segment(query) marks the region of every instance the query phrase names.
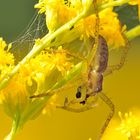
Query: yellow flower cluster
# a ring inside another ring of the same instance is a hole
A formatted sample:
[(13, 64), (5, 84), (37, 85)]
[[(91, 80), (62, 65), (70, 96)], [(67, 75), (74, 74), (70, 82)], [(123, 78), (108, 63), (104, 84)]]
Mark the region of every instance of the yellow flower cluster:
[[(63, 0), (40, 0), (38, 4), (35, 5), (35, 8), (41, 9), (39, 11), (39, 13), (41, 13), (45, 12), (46, 16), (46, 20), (47, 26), (50, 32), (53, 32), (58, 28), (69, 21), (71, 19), (75, 17), (79, 12), (83, 10), (83, 5), (85, 4), (78, 0), (76, 1), (73, 0), (69, 1), (68, 0), (66, 4)], [(118, 18), (118, 14), (113, 11), (113, 8), (107, 8), (107, 9), (100, 11), (99, 14), (100, 21), (99, 26), (100, 27), (99, 34), (100, 34), (105, 38), (107, 42), (110, 47), (116, 48), (121, 47), (126, 45), (125, 40), (123, 37), (123, 29)], [(85, 18), (77, 23), (74, 27), (72, 36), (79, 34), (79, 38), (81, 39), (89, 37), (87, 38), (91, 37), (89, 36), (95, 37), (96, 19), (96, 15), (94, 14), (90, 16), (86, 18)], [(98, 1), (98, 5), (104, 2), (106, 1)], [(93, 8), (94, 10), (94, 5)], [(76, 35), (75, 38), (77, 37)]]
[(124, 115), (120, 112), (118, 113), (120, 118), (121, 122), (117, 119), (113, 119), (110, 124), (108, 128), (105, 133), (105, 134), (102, 139), (105, 140), (139, 140), (140, 138), (140, 119), (139, 110), (138, 112), (137, 110), (136, 115), (132, 114), (132, 112), (126, 113)]
[(35, 5), (35, 8), (41, 9), (39, 11), (39, 13), (44, 13), (45, 11), (46, 17), (46, 21), (47, 27), (49, 30), (49, 32), (53, 32), (65, 23), (67, 22), (74, 17), (75, 17), (76, 14), (73, 8), (68, 7), (63, 0), (40, 0), (38, 4)]
[[(109, 46), (112, 47), (116, 48), (120, 47), (125, 46), (125, 41), (122, 34), (123, 33), (122, 28), (118, 19), (118, 17), (117, 13), (113, 12), (113, 9), (111, 8), (109, 8), (104, 10), (99, 13), (99, 17), (100, 21), (99, 26), (99, 34), (101, 34), (106, 40)], [(76, 29), (79, 30), (80, 33), (82, 38), (86, 36), (88, 37), (93, 36), (91, 37), (95, 37), (96, 16), (94, 15), (92, 15), (84, 19), (79, 23), (75, 26), (79, 27)]]
[(51, 86), (61, 78), (66, 75), (69, 70), (73, 67), (73, 65), (70, 61), (70, 60), (67, 55), (67, 53), (63, 50), (61, 46), (59, 48), (55, 50), (50, 50), (52, 49), (42, 51), (39, 55), (29, 61), (29, 62), (22, 66), (21, 64), (20, 72), (22, 77), (26, 78), (28, 87), (29, 86), (32, 86), (32, 81), (36, 81), (37, 83), (37, 91), (35, 92), (40, 93), (46, 91), (50, 86), (51, 84)]
[(7, 44), (6, 43), (1, 37), (0, 40), (0, 80), (3, 76), (4, 75), (11, 70), (12, 67), (13, 69), (14, 63), (14, 58), (13, 54), (9, 52), (9, 50), (11, 47), (10, 43), (7, 47)]
[[(40, 54), (33, 58), (25, 64), (23, 66), (21, 63), (19, 72), (11, 79), (6, 87), (0, 91), (0, 100), (6, 112), (10, 117), (14, 118), (15, 113), (18, 112), (20, 115), (27, 111), (31, 104), (32, 103), (30, 98), (29, 97), (34, 94), (39, 94), (48, 90), (59, 80), (64, 76), (67, 74), (67, 73), (73, 66), (72, 62), (70, 62), (71, 60), (67, 55), (67, 53), (63, 50), (61, 46), (58, 49), (54, 50), (51, 49), (42, 51)], [(5, 51), (4, 48), (6, 47), (6, 43), (1, 39), (1, 46), (0, 51), (2, 55), (0, 57), (4, 57), (2, 62), (1, 60), (1, 66), (5, 66), (5, 67), (9, 68), (9, 65), (13, 65), (14, 61), (14, 56), (10, 53)], [(48, 104), (52, 104), (49, 101)]]
[(118, 130), (123, 134), (129, 139), (135, 140), (136, 139), (140, 139), (140, 118), (133, 115), (132, 112), (126, 113), (125, 114), (123, 118), (121, 111), (120, 113), (119, 111), (119, 115), (121, 120), (120, 128), (119, 126), (117, 129)]
[(7, 87), (0, 91), (0, 96), (1, 104), (2, 104), (4, 108), (6, 113), (12, 118), (14, 118), (16, 113), (20, 113), (18, 114), (22, 115), (22, 113), (25, 109), (27, 106), (28, 100), (28, 96), (24, 79), (24, 77), (19, 77), (21, 76), (17, 74), (15, 77), (13, 77), (7, 86)]

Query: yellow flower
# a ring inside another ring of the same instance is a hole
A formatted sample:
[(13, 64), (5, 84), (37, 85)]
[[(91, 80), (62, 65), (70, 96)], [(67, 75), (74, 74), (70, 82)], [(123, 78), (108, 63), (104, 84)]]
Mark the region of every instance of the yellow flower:
[[(46, 110), (49, 114), (49, 111), (54, 109), (56, 105), (57, 96), (56, 96), (54, 92), (54, 95), (45, 96), (44, 98), (40, 98), (30, 99), (30, 95), (31, 96), (35, 94), (40, 94), (53, 89), (50, 89), (64, 77), (69, 71), (72, 67), (74, 65), (70, 62), (71, 60), (68, 56), (65, 50), (62, 49), (62, 47), (57, 48), (59, 49), (54, 50), (50, 49), (51, 50), (45, 50), (43, 51), (35, 57), (29, 60), (24, 64), (19, 64), (20, 68), (18, 72), (12, 77), (6, 87), (3, 88), (0, 92), (0, 103), (4, 109), (7, 115), (11, 117), (13, 119), (13, 123), (12, 130), (14, 129), (14, 132), (11, 131), (11, 132), (6, 139), (12, 138), (11, 133), (14, 135), (18, 129), (19, 129), (23, 126), (25, 122), (36, 117), (40, 114), (41, 114), (43, 109), (44, 109), (43, 114)], [(3, 49), (6, 45), (5, 42), (1, 42)], [(62, 83), (61, 86), (62, 86), (67, 83)], [(41, 43), (38, 39), (37, 43)], [(9, 66), (6, 65), (8, 68)], [(7, 53), (4, 54), (7, 55)]]
[(131, 139), (131, 138), (134, 139), (138, 139), (136, 138), (140, 137), (140, 117), (135, 116), (131, 113), (133, 112), (125, 113), (124, 117), (123, 117), (121, 112), (119, 112), (119, 114), (121, 121), (120, 127), (117, 128), (117, 130), (121, 132), (123, 134), (128, 138)]
[(17, 112), (21, 115), (26, 107), (26, 106), (28, 102), (28, 97), (26, 87), (25, 81), (23, 79), (25, 78), (18, 76), (20, 75), (15, 75), (17, 76), (13, 77), (7, 86), (7, 87), (0, 91), (0, 96), (1, 104), (2, 104), (4, 108), (6, 113), (12, 118), (14, 118), (15, 113), (17, 113)]
[(50, 60), (52, 60), (52, 65), (55, 65), (59, 72), (60, 71), (61, 72), (63, 76), (67, 74), (67, 73), (73, 66), (73, 65), (70, 61), (69, 63), (70, 59), (70, 58), (67, 57), (67, 52), (64, 51), (61, 46), (58, 48), (58, 52), (53, 54), (52, 56), (51, 54)]
[[(5, 41), (1, 38), (0, 39), (0, 55), (1, 53), (0, 58), (0, 65), (13, 65), (14, 64), (14, 60), (13, 53), (12, 55), (9, 51), (8, 53), (8, 47), (6, 51), (6, 49), (7, 45)], [(11, 47), (11, 44), (10, 45)]]
[(6, 42), (2, 39), (4, 38), (0, 38), (0, 48), (3, 49), (7, 46)]
[(66, 4), (65, 3), (63, 0), (40, 0), (38, 4), (35, 5), (35, 8), (41, 9), (39, 11), (39, 13), (44, 13), (45, 11), (46, 19), (46, 23), (47, 27), (49, 30), (49, 32), (53, 32), (58, 28), (67, 22), (71, 19), (76, 15), (74, 10), (72, 9), (74, 8), (71, 8)]
[[(4, 75), (12, 69), (14, 65), (14, 58), (13, 54), (9, 52), (9, 48), (11, 47), (11, 44), (7, 46), (7, 45), (5, 41), (1, 38), (0, 39), (0, 75), (1, 79), (3, 75)], [(6, 48), (7, 47), (7, 50)]]
[[(125, 46), (125, 40), (123, 39), (122, 32), (122, 28), (119, 21), (117, 13), (113, 12), (112, 8), (108, 8), (100, 12), (99, 15), (100, 22), (99, 27), (99, 34), (101, 34), (106, 40), (109, 46), (116, 48), (123, 46)], [(77, 29), (80, 33), (82, 38), (91, 37), (89, 36), (95, 37), (95, 32), (96, 16), (94, 15), (92, 15), (84, 19), (76, 25)], [(106, 16), (107, 15), (109, 16)]]
[[(0, 102), (3, 106), (7, 114), (12, 118), (14, 118), (16, 113), (20, 114), (21, 118), (23, 118), (21, 117), (25, 115), (31, 116), (35, 113), (40, 112), (37, 114), (41, 113), (42, 109), (46, 106), (46, 102), (44, 102), (41, 98), (36, 100), (36, 99), (32, 101), (29, 97), (34, 94), (39, 94), (47, 91), (57, 82), (65, 75), (66, 75), (73, 66), (72, 62), (70, 62), (71, 60), (68, 56), (65, 50), (62, 49), (62, 47), (57, 48), (59, 49), (53, 50), (45, 50), (43, 51), (38, 55), (30, 60), (28, 60), (26, 64), (20, 64), (20, 68), (18, 73), (16, 73), (14, 77), (13, 77), (5, 88), (0, 91)], [(48, 106), (52, 106), (52, 100), (49, 100), (51, 101), (47, 103)], [(6, 46), (4, 41), (3, 43), (2, 41), (3, 47), (3, 48)], [(31, 108), (37, 108), (32, 111), (30, 112)], [(41, 105), (39, 107), (38, 104), (39, 101)], [(54, 97), (53, 95), (51, 99), (55, 98)], [(9, 61), (6, 61), (7, 65)], [(3, 55), (7, 55), (6, 51), (5, 54)], [(24, 118), (28, 118), (29, 117), (22, 117)], [(40, 110), (38, 111), (35, 110)]]
[(128, 140), (128, 139), (132, 140), (136, 140), (140, 139), (140, 115), (138, 112), (137, 115), (133, 115), (132, 112), (127, 113), (126, 112), (123, 116), (121, 112), (119, 112), (119, 116), (121, 120), (121, 124), (119, 120), (114, 118), (110, 123), (104, 135), (103, 136), (102, 140)]
[(32, 59), (27, 63), (25, 65), (21, 65), (20, 70), (20, 77), (23, 77), (25, 80), (28, 88), (29, 90), (33, 83), (36, 84), (36, 87), (34, 87), (35, 91), (32, 89), (35, 92), (31, 92), (30, 95), (35, 94), (39, 94), (43, 92), (47, 92), (45, 91), (50, 89), (55, 83), (69, 72), (69, 71), (73, 66), (72, 62), (70, 62), (71, 60), (68, 56), (66, 52), (62, 49), (62, 47), (57, 48), (59, 49), (53, 50), (46, 50), (42, 51), (39, 55)]
[[(62, 0), (40, 0), (38, 4), (35, 5), (35, 9), (36, 8), (40, 9), (39, 13), (41, 13), (45, 12), (46, 16), (46, 23), (50, 33), (53, 32), (61, 26), (66, 23), (72, 19), (82, 11), (86, 5), (87, 4), (83, 2), (85, 1), (76, 0), (78, 1), (72, 0), (70, 0), (66, 2)], [(99, 27), (100, 26), (99, 34), (101, 34), (106, 40), (109, 46), (116, 48), (120, 47), (125, 46), (125, 39), (124, 39), (122, 34), (123, 32), (117, 13), (116, 14), (113, 10), (113, 8), (108, 8), (100, 12), (99, 13), (100, 23)], [(80, 21), (74, 26), (74, 30), (71, 32), (69, 33), (73, 35), (72, 39), (75, 35), (75, 39), (77, 36), (77, 34), (79, 34), (79, 38), (83, 39), (84, 37), (86, 40), (87, 36), (89, 38), (90, 36), (95, 37), (96, 15), (94, 14), (90, 16), (86, 18), (85, 18)], [(100, 3), (100, 5), (108, 1), (103, 0), (99, 0), (98, 2), (98, 6)], [(65, 34), (69, 37), (68, 33), (63, 33)], [(94, 5), (92, 8), (94, 9)], [(107, 14), (108, 16), (108, 17), (106, 16)]]

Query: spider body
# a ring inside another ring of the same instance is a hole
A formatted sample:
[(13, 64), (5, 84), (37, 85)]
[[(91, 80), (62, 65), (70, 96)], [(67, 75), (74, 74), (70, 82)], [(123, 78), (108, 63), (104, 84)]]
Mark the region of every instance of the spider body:
[[(106, 70), (108, 61), (108, 47), (105, 39), (100, 35), (99, 34), (98, 43), (98, 47), (97, 49), (94, 57), (91, 64), (89, 66), (88, 71), (86, 91), (86, 94), (85, 101), (82, 101), (80, 102), (83, 104), (85, 104), (85, 102), (86, 101), (88, 97), (93, 96), (94, 96), (98, 93), (102, 91), (103, 76), (103, 72)], [(77, 97), (79, 98), (79, 96), (77, 96), (78, 95), (82, 92), (80, 91), (82, 86), (80, 86), (77, 91), (76, 96)]]

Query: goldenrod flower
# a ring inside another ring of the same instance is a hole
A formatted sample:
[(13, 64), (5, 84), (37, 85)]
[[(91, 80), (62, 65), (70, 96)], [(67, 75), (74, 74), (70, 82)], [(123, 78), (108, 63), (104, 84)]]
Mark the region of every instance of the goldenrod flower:
[[(122, 28), (119, 21), (117, 13), (113, 12), (113, 10), (111, 7), (100, 12), (99, 15), (100, 22), (99, 27), (99, 34), (101, 34), (106, 40), (109, 46), (116, 48), (123, 46), (125, 46), (125, 41), (122, 35)], [(81, 38), (91, 37), (89, 36), (95, 37), (96, 15), (94, 14), (84, 19), (75, 26), (77, 26), (77, 30), (81, 33)], [(107, 17), (108, 14), (108, 19)]]
[[(8, 47), (6, 43), (1, 37), (0, 39), (0, 64), (1, 66), (4, 65), (2, 66), (7, 65), (13, 65), (14, 63), (14, 57), (12, 53), (8, 52), (9, 45)], [(6, 49), (7, 46), (7, 51)], [(10, 46), (11, 48), (11, 45)]]
[[(25, 122), (38, 114), (39, 115), (42, 111), (43, 108), (45, 108), (47, 102), (47, 108), (49, 107), (51, 110), (54, 100), (54, 96), (50, 96), (46, 98), (43, 101), (41, 98), (32, 100), (29, 97), (34, 94), (39, 94), (45, 92), (46, 92), (51, 88), (68, 73), (73, 66), (72, 62), (70, 62), (71, 60), (68, 56), (66, 52), (62, 49), (62, 47), (57, 48), (59, 49), (53, 50), (45, 50), (43, 51), (38, 55), (30, 60), (28, 60), (26, 64), (20, 64), (20, 68), (18, 73), (16, 73), (14, 77), (10, 80), (7, 86), (0, 91), (0, 102), (5, 110), (6, 113), (16, 122), (18, 122), (17, 127), (17, 128), (22, 126)], [(3, 56), (5, 55), (10, 58), (13, 58), (12, 54), (8, 53), (3, 50), (6, 46), (5, 42), (1, 41), (1, 46), (0, 51), (3, 52)], [(5, 58), (6, 62), (1, 64), (2, 65), (6, 65), (9, 69), (9, 65), (14, 63), (13, 59), (11, 59)], [(50, 101), (48, 103), (47, 101), (50, 97)], [(17, 116), (18, 113), (18, 118)]]
[(37, 56), (33, 59), (32, 59), (27, 63), (25, 65), (21, 65), (21, 72), (23, 77), (28, 79), (30, 82), (30, 79), (32, 79), (36, 80), (36, 83), (41, 77), (43, 78), (50, 74), (53, 69), (57, 69), (58, 73), (59, 71), (62, 76), (63, 76), (67, 74), (67, 73), (73, 66), (72, 62), (69, 61), (71, 61), (67, 54), (62, 48), (61, 46), (56, 50), (49, 50), (43, 51)]
[[(8, 45), (8, 47), (6, 43), (1, 37), (0, 40), (0, 78), (4, 77), (2, 76), (4, 75), (11, 70), (12, 67), (13, 69), (14, 63), (14, 58), (13, 54), (9, 52), (9, 47), (11, 47), (11, 45)], [(7, 50), (6, 48), (7, 46)]]
[(121, 120), (121, 122), (117, 119), (114, 118), (109, 125), (104, 135), (103, 136), (102, 140), (136, 140), (140, 139), (140, 118), (139, 114), (135, 115), (132, 114), (132, 112), (127, 113), (126, 112), (123, 116), (121, 112), (119, 112), (119, 116)]
[(73, 67), (73, 65), (70, 61), (70, 58), (67, 57), (67, 52), (63, 51), (62, 47), (59, 47), (58, 50), (58, 52), (53, 54), (52, 56), (51, 54), (50, 60), (54, 60), (50, 63), (53, 63), (50, 65), (55, 65), (59, 72), (60, 71), (61, 72), (63, 76), (67, 74), (66, 73)]
[[(50, 50), (50, 52), (44, 51), (34, 58), (29, 61), (25, 65), (21, 65), (19, 73), (18, 73), (14, 76), (10, 82), (7, 87), (2, 90), (1, 91), (1, 103), (3, 104), (7, 111), (6, 112), (11, 115), (10, 116), (16, 112), (17, 108), (20, 113), (24, 111), (24, 109), (29, 101), (28, 97), (37, 92), (38, 94), (49, 89), (56, 82), (65, 75), (67, 74), (67, 73), (72, 67), (73, 66), (62, 47), (59, 47), (57, 51)], [(34, 89), (30, 90), (29, 89), (34, 85)], [(53, 78), (56, 77), (55, 79)]]
[(0, 96), (1, 104), (2, 104), (7, 114), (12, 118), (14, 118), (16, 113), (18, 112), (21, 116), (24, 111), (27, 105), (28, 101), (28, 93), (26, 89), (26, 85), (23, 77), (21, 77), (18, 75), (16, 76), (11, 80), (7, 86), (7, 87), (2, 90), (1, 89)]
[(65, 4), (64, 0), (40, 0), (38, 4), (35, 5), (35, 8), (41, 9), (39, 11), (39, 13), (44, 13), (45, 11), (46, 19), (46, 23), (47, 27), (49, 30), (49, 32), (53, 32), (58, 28), (67, 22), (71, 19), (76, 15), (73, 9), (72, 9), (68, 6)]
[[(40, 12), (41, 13), (45, 12), (46, 16), (46, 20), (47, 26), (50, 32), (53, 32), (58, 28), (69, 21), (69, 20), (73, 18), (86, 7), (86, 2), (77, 0), (78, 1), (70, 0), (66, 2), (68, 3), (66, 3), (62, 0), (40, 0), (38, 4), (34, 7), (40, 9), (39, 13)], [(125, 41), (122, 34), (123, 32), (117, 13), (113, 12), (113, 8), (108, 8), (100, 12), (99, 13), (100, 23), (99, 28), (100, 26), (99, 34), (101, 34), (106, 40), (109, 46), (116, 48), (120, 47), (125, 46)], [(89, 36), (95, 37), (96, 19), (96, 15), (94, 14), (90, 16), (86, 18), (85, 18), (79, 22), (75, 25), (75, 29), (72, 31), (72, 35), (70, 35), (66, 38), (68, 43), (68, 37), (72, 36), (72, 38), (77, 38), (77, 34), (79, 34), (79, 38), (84, 38), (91, 37)], [(98, 1), (97, 6), (100, 4), (107, 2), (108, 1)], [(94, 9), (94, 5), (93, 4), (92, 9)], [(64, 33), (64, 34), (68, 35), (68, 33)], [(105, 16), (108, 15), (108, 18)]]
[(117, 128), (117, 130), (121, 132), (123, 134), (129, 139), (136, 140), (134, 139), (138, 139), (139, 136), (140, 138), (140, 117), (135, 116), (131, 113), (133, 112), (125, 113), (124, 117), (123, 117), (121, 112), (119, 112), (119, 114), (121, 121), (120, 127)]

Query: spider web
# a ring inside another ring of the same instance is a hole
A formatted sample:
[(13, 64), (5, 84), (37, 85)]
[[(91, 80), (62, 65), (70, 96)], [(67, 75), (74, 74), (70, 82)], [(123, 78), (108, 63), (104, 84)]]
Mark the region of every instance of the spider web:
[(35, 40), (35, 39), (43, 37), (48, 31), (46, 26), (45, 19), (45, 15), (41, 14), (42, 15), (38, 14), (38, 11), (36, 11), (33, 17), (27, 26), (21, 34), (17, 37), (15, 41), (12, 42), (12, 46), (13, 46), (10, 51), (14, 54), (16, 62), (17, 63), (23, 59), (31, 50), (34, 44)]
[[(39, 15), (37, 9), (33, 17), (27, 26), (22, 33), (18, 36), (14, 42), (12, 42), (13, 47), (11, 48), (11, 52), (14, 54), (16, 62), (14, 63), (17, 63), (23, 59), (31, 50), (34, 44), (36, 38), (42, 38), (48, 32), (45, 21), (45, 15), (43, 14)], [(126, 24), (128, 28), (132, 28), (133, 26), (138, 24), (137, 8), (136, 6), (132, 6), (124, 5), (125, 6), (117, 7), (114, 9), (119, 15), (119, 17), (122, 22), (122, 23)], [(74, 46), (75, 45), (70, 45), (72, 46), (70, 47), (74, 53), (74, 48), (71, 47)], [(133, 15), (131, 16), (125, 16), (127, 15)], [(132, 22), (130, 22), (130, 17), (131, 19)], [(130, 25), (130, 23), (132, 24), (133, 22), (133, 25)], [(80, 43), (82, 44), (81, 41)], [(84, 48), (86, 47), (85, 45)], [(81, 48), (83, 48), (82, 46)], [(128, 14), (129, 13), (131, 14)], [(79, 51), (80, 53), (80, 50)]]

